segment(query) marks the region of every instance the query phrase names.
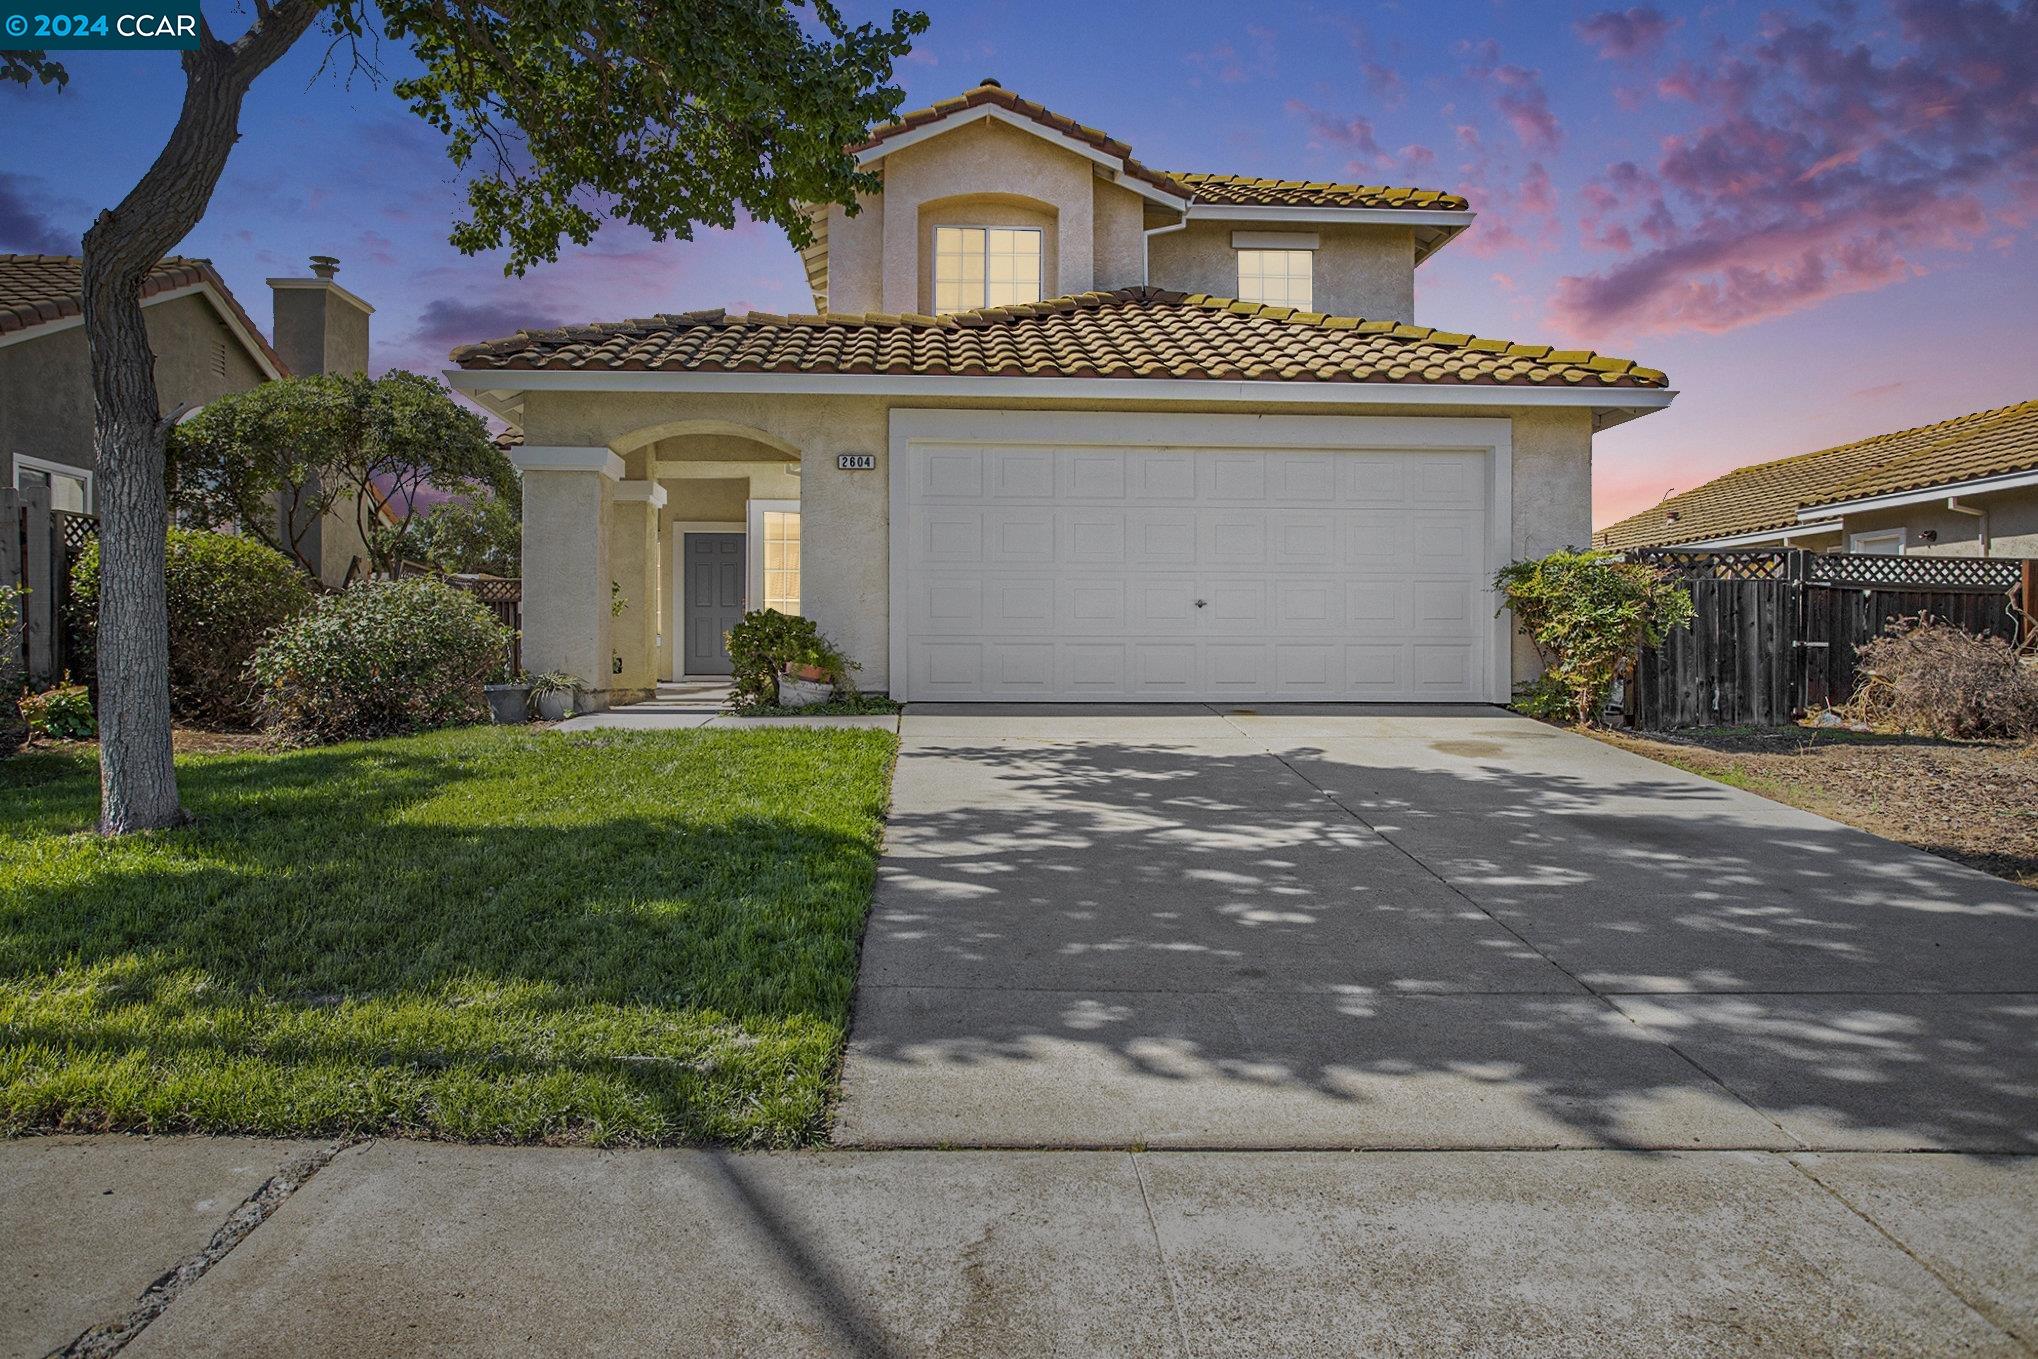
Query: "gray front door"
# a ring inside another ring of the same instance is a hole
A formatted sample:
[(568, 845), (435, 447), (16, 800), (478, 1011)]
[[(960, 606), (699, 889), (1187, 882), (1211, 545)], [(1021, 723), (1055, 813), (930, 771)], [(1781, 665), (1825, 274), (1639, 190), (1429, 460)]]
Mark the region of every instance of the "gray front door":
[(745, 535), (740, 533), (688, 533), (684, 535), (684, 570), (683, 671), (689, 675), (727, 675), (733, 667), (724, 642), (725, 634), (740, 620), (744, 609)]

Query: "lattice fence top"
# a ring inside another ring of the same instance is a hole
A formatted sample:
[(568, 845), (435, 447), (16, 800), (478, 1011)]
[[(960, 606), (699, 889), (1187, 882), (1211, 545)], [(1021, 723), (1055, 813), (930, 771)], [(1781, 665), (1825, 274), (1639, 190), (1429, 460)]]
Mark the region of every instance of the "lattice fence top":
[(71, 511), (52, 511), (53, 525), (60, 538), (67, 559), (76, 555), (88, 543), (96, 539), (99, 532), (99, 524), (96, 516)]
[(471, 593), (483, 602), (499, 604), (521, 602), (522, 584), (520, 579), (450, 576), (443, 578), (446, 583)]
[(1758, 550), (1719, 552), (1702, 552), (1672, 549), (1640, 549), (1627, 554), (1632, 558), (1685, 576), (1731, 580), (1787, 579), (1791, 553), (1787, 550)]
[(2022, 559), (1856, 554), (1821, 554), (1811, 558), (1808, 577), (1816, 582), (1926, 588), (1972, 588), (2010, 590), (2019, 587), (2022, 573)]

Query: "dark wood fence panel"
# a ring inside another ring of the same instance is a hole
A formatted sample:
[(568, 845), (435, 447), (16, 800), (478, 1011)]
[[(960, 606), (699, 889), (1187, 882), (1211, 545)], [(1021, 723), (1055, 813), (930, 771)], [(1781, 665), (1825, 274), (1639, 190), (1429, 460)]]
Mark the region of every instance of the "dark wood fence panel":
[(1900, 618), (1926, 616), (2027, 646), (2038, 644), (2025, 612), (2038, 585), (2038, 564), (2018, 559), (1940, 558), (1808, 553), (1799, 549), (1733, 553), (1643, 552), (1631, 555), (1677, 574), (1693, 593), (1693, 623), (1640, 654), (1624, 706), (1636, 727), (1667, 729), (1714, 725), (1784, 725), (1809, 709), (1840, 705), (1853, 695), (1858, 649)]

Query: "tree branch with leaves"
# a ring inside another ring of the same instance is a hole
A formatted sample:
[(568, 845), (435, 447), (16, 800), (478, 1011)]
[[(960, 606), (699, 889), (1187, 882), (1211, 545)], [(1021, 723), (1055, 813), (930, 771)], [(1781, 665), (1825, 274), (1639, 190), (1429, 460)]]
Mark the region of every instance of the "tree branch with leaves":
[[(451, 242), (467, 253), (507, 246), (510, 273), (556, 258), (563, 240), (586, 245), (604, 220), (632, 222), (659, 239), (689, 239), (697, 223), (729, 227), (742, 215), (782, 227), (797, 247), (811, 241), (810, 203), (844, 203), (880, 187), (846, 149), (899, 107), (892, 67), (928, 23), (924, 14), (894, 11), (888, 25), (850, 25), (829, 0), (668, 0), (561, 5), (545, 0), (337, 0), (254, 0), (254, 16), (237, 40), (221, 40), (201, 14), (199, 47), (179, 54), (186, 82), (177, 120), (160, 154), (122, 202), (98, 215), (84, 240), (84, 308), (95, 401), (103, 560), (100, 628), (102, 831), (116, 833), (181, 823), (171, 746), (163, 566), (167, 503), (165, 453), (170, 426), (160, 409), (139, 295), (149, 271), (203, 218), (240, 130), (242, 103), (252, 82), (316, 27), (371, 77), (358, 45), (374, 31), (411, 49), (425, 70), (394, 85), (394, 94), (447, 137), (451, 160), (469, 175), (467, 216), (452, 227)], [(14, 52), (0, 58), (0, 80), (63, 85), (68, 72), (41, 52)]]

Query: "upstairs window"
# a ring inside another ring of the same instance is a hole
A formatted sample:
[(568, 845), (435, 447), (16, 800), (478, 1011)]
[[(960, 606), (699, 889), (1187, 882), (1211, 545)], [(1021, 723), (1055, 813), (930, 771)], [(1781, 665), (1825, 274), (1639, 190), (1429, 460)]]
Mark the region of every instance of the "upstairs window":
[(1304, 249), (1242, 249), (1238, 251), (1239, 269), (1238, 298), (1243, 301), (1293, 307), (1305, 311), (1313, 310), (1312, 252)]
[(1041, 300), (1042, 231), (1032, 228), (970, 227), (940, 227), (935, 228), (935, 311), (939, 313)]

